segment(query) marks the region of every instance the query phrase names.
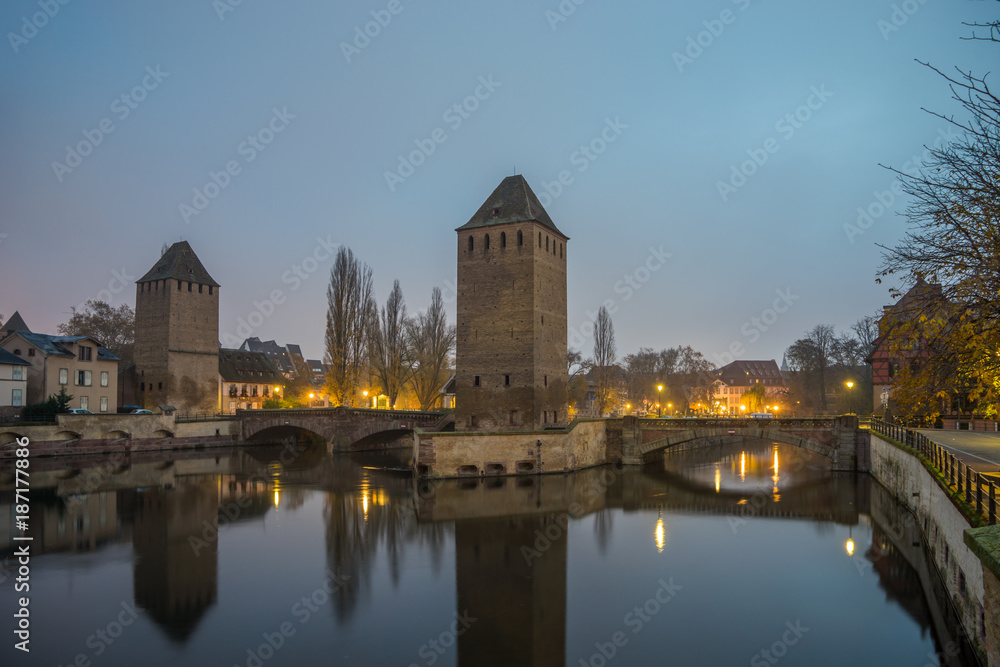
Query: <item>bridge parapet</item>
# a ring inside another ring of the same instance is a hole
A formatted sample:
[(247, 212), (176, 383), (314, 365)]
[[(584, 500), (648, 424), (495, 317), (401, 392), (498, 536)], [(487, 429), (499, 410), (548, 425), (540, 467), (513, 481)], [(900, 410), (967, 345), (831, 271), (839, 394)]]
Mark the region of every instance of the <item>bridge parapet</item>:
[(769, 439), (813, 451), (829, 458), (834, 470), (857, 470), (858, 423), (855, 415), (824, 418), (785, 418), (757, 419), (753, 418), (661, 419), (626, 417), (622, 419), (623, 443), (623, 463), (638, 465), (654, 452), (666, 449), (688, 448), (708, 444), (719, 444), (743, 438), (756, 438)]
[(410, 434), (417, 428), (432, 429), (443, 420), (445, 413), (433, 412), (347, 408), (341, 406), (333, 408), (317, 408), (237, 411), (241, 435), (246, 442), (268, 431), (274, 433), (288, 429), (297, 429), (310, 432), (322, 437), (332, 450), (350, 450), (366, 439), (383, 446)]

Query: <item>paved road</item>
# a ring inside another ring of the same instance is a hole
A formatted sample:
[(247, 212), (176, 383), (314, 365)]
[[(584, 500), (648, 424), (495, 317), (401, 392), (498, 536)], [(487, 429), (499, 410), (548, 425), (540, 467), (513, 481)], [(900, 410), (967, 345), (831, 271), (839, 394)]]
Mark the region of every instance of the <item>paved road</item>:
[(975, 470), (982, 472), (996, 471), (1000, 467), (1000, 433), (992, 432), (958, 431), (934, 429), (923, 429), (919, 431), (932, 440), (950, 450)]

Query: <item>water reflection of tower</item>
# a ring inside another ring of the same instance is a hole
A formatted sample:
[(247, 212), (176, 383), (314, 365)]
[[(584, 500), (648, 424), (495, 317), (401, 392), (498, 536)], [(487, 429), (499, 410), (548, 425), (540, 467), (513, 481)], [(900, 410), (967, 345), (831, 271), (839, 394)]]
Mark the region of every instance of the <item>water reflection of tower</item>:
[[(187, 478), (174, 489), (152, 489), (135, 493), (133, 545), (136, 555), (134, 574), (134, 593), (136, 602), (147, 611), (175, 642), (184, 642), (191, 635), (206, 610), (215, 603), (217, 592), (217, 539), (204, 539), (206, 526), (210, 527), (208, 534), (214, 536), (218, 523), (219, 501), (217, 480), (214, 476), (209, 478)], [(203, 540), (192, 543), (191, 537)]]
[[(455, 525), (456, 559), (457, 614), (467, 613), (477, 619), (458, 639), (458, 664), (462, 666), (515, 665), (533, 666), (564, 665), (565, 658), (567, 534), (565, 528), (550, 516), (457, 521)], [(522, 545), (540, 549), (541, 555), (533, 558), (530, 566), (521, 549)]]

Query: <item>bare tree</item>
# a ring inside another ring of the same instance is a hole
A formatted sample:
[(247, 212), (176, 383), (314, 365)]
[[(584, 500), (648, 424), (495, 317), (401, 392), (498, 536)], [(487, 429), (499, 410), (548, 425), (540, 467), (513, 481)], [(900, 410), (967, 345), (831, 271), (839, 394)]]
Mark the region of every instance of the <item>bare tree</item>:
[(334, 402), (339, 405), (354, 406), (367, 376), (369, 357), (368, 350), (371, 332), (377, 313), (374, 297), (372, 270), (357, 259), (349, 248), (340, 247), (332, 269), (327, 294), (328, 307), (325, 339), (326, 347), (326, 361), (330, 366), (327, 379), (327, 389)]
[(568, 391), (568, 406), (571, 417), (579, 411), (579, 406), (586, 401), (587, 389), (586, 375), (592, 368), (592, 359), (583, 359), (581, 352), (569, 347), (567, 351)]
[[(931, 396), (975, 403), (977, 411), (995, 413), (1000, 394), (996, 378), (1000, 372), (1000, 358), (995, 354), (1000, 345), (1000, 182), (1000, 100), (987, 83), (988, 74), (980, 76), (957, 68), (949, 75), (927, 63), (920, 63), (939, 74), (948, 84), (951, 94), (963, 113), (959, 118), (930, 111), (956, 128), (961, 135), (939, 147), (928, 148), (928, 158), (916, 174), (893, 169), (911, 200), (905, 212), (909, 229), (904, 239), (893, 248), (884, 246), (880, 277), (895, 275), (940, 286), (940, 300), (928, 300), (923, 313), (892, 324), (891, 346), (903, 348), (916, 342), (928, 353), (913, 359), (894, 380), (894, 394), (904, 411), (934, 413), (934, 409), (924, 410)], [(1000, 42), (1000, 21), (983, 24), (966, 24), (974, 30), (969, 39), (995, 49)]]
[(406, 329), (407, 343), (407, 358), (410, 365), (411, 385), (421, 410), (429, 410), (434, 407), (440, 396), (439, 392), (448, 377), (456, 336), (454, 325), (448, 324), (440, 289), (435, 287), (432, 292), (431, 305), (425, 313), (420, 313), (415, 317), (408, 321)]
[(602, 305), (598, 312), (597, 318), (594, 324), (594, 346), (593, 365), (595, 377), (595, 384), (596, 402), (598, 413), (602, 415), (609, 411), (612, 406), (613, 390), (617, 382), (616, 349), (613, 323), (607, 309)]
[(817, 393), (817, 398), (822, 409), (827, 409), (826, 388), (827, 369), (831, 364), (831, 359), (836, 339), (833, 325), (821, 325), (816, 326), (802, 338), (795, 341), (788, 349), (786, 353), (789, 364), (792, 370), (803, 374)]
[(411, 366), (407, 363), (406, 332), (407, 321), (406, 308), (399, 282), (395, 279), (393, 288), (381, 313), (381, 317), (376, 319), (373, 329), (370, 348), (372, 369), (374, 378), (380, 385), (382, 390), (388, 398), (389, 406), (394, 408), (399, 395), (411, 372)]
[(60, 334), (67, 336), (84, 335), (93, 337), (114, 354), (124, 361), (131, 361), (133, 357), (135, 326), (134, 312), (130, 306), (123, 304), (116, 308), (103, 301), (88, 300), (82, 312), (74, 312), (68, 322), (58, 325), (57, 329)]

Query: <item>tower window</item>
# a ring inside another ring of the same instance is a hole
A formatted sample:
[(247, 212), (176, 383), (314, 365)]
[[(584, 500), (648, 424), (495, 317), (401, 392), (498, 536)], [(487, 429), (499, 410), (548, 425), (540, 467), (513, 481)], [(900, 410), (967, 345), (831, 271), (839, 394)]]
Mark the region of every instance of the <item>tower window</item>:
[(504, 378), (504, 386), (510, 387), (510, 375), (505, 373)]
[(502, 210), (498, 207), (496, 207), (495, 209), (494, 207), (492, 214), (494, 217), (498, 217), (500, 214), (500, 210)]
[(178, 280), (177, 281), (177, 287), (178, 291), (181, 291), (182, 289), (182, 281)]
[(488, 250), (490, 247), (490, 238), (488, 234), (486, 234), (485, 237), (484, 241), (485, 245), (485, 249)]
[(471, 428), (477, 428), (478, 426), (478, 420), (476, 415), (470, 415), (469, 423)]
[(542, 236), (541, 232), (539, 232), (538, 239), (538, 247), (541, 248), (542, 246)]
[(480, 386), (480, 375), (475, 375), (474, 378), (473, 386), (478, 387)]
[(563, 245), (561, 242), (559, 245), (559, 254), (560, 258), (563, 258)]
[(144, 383), (140, 383), (140, 391), (144, 392), (145, 390), (145, 383), (143, 382)]
[(468, 239), (468, 249), (470, 252), (474, 250), (474, 241), (473, 236), (470, 235)]
[(201, 284), (199, 284), (199, 288), (198, 292), (201, 293), (203, 293), (203, 285)]
[(519, 230), (517, 233), (517, 242), (518, 246), (523, 246), (523, 232)]
[(546, 253), (549, 249), (549, 238), (547, 235), (545, 238), (545, 247)]
[(546, 374), (543, 378), (544, 386), (547, 387), (547, 376)]
[(502, 232), (500, 238), (501, 248), (505, 248), (506, 246), (506, 236), (505, 232)]
[(192, 292), (192, 283), (189, 281), (187, 284), (187, 290), (188, 292)]
[(162, 390), (163, 388), (163, 384), (162, 382), (158, 382), (158, 390)]

